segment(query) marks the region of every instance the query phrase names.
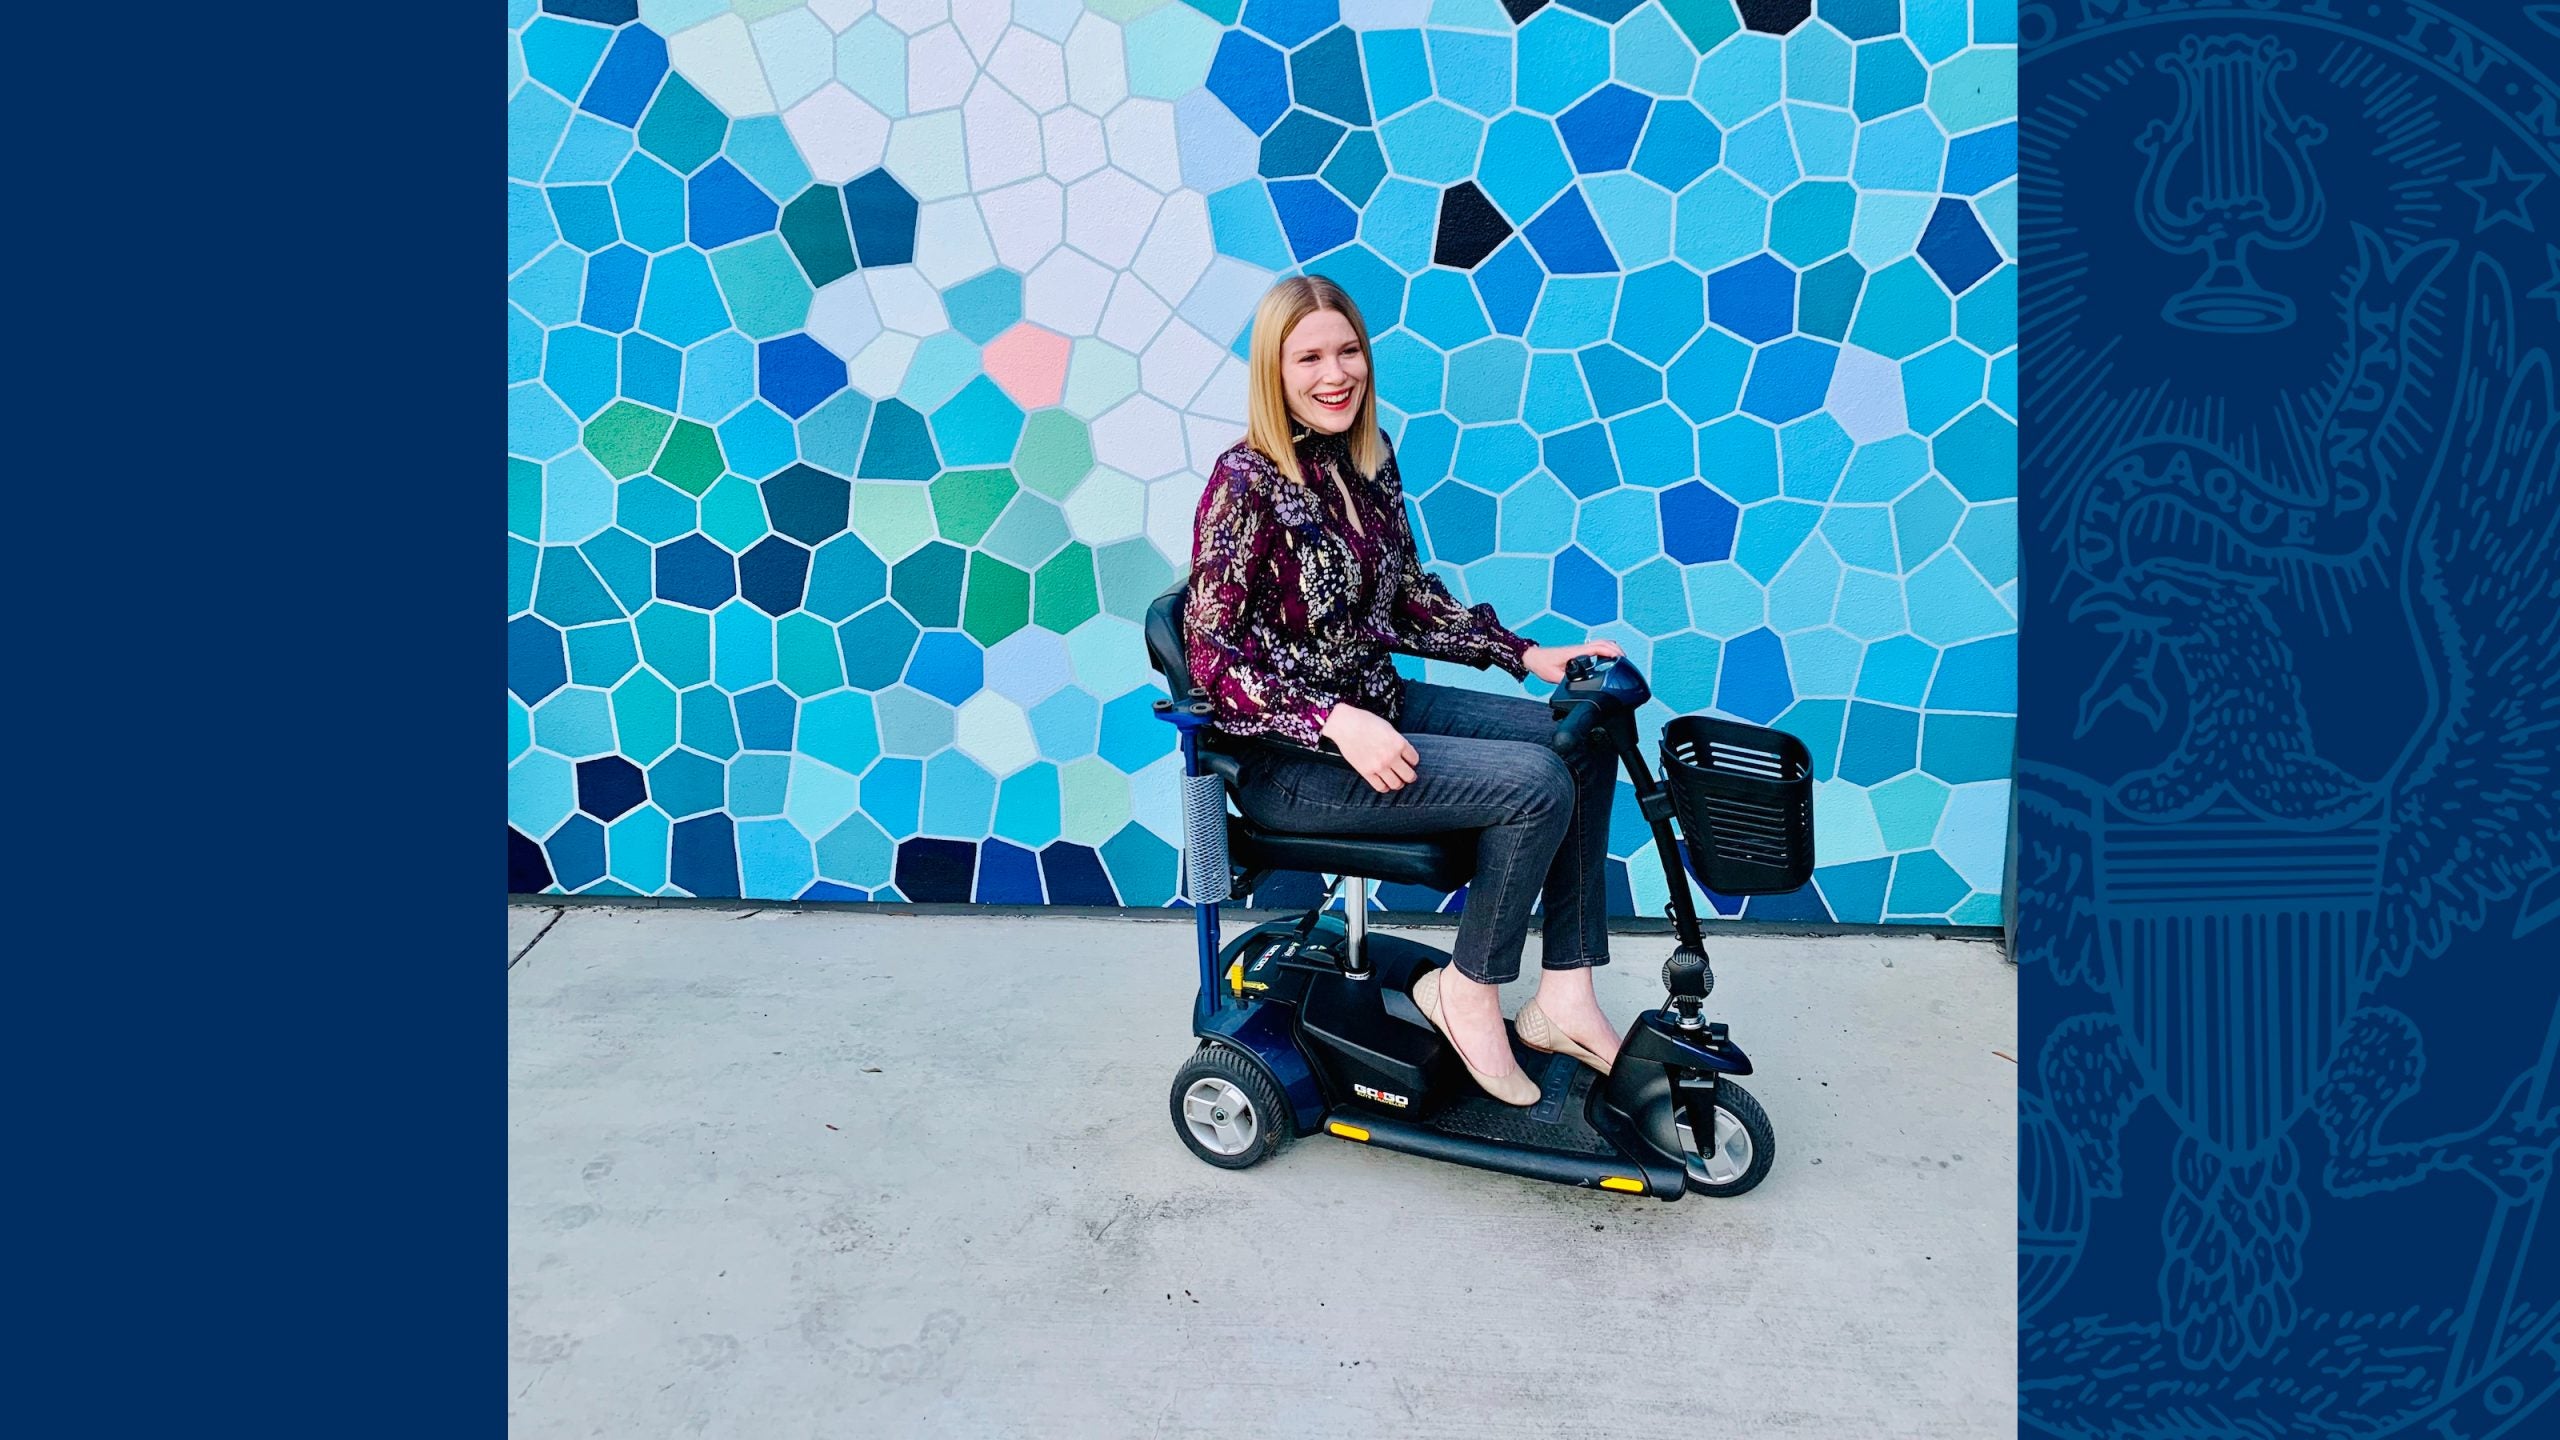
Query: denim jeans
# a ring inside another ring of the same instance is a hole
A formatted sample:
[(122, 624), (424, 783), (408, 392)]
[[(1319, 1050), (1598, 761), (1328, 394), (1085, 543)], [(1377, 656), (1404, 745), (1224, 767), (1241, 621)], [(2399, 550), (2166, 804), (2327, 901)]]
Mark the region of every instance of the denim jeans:
[(1571, 969), (1607, 963), (1605, 864), (1616, 765), (1603, 747), (1586, 746), (1569, 760), (1553, 750), (1551, 712), (1540, 701), (1407, 681), (1401, 729), (1419, 757), (1415, 782), (1383, 794), (1342, 763), (1256, 747), (1246, 761), (1237, 804), (1255, 824), (1279, 832), (1392, 836), (1471, 830), (1479, 832), (1476, 872), (1469, 886), (1452, 956), (1455, 967), (1468, 978), (1497, 985), (1517, 977), (1532, 904), (1544, 896), (1544, 968)]

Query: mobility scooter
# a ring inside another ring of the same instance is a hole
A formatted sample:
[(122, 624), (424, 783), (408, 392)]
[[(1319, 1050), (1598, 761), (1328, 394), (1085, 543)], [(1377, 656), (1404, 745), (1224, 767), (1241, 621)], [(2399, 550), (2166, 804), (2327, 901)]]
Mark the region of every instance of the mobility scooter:
[[(1513, 1107), (1484, 1094), (1409, 995), (1414, 982), (1449, 956), (1403, 937), (1367, 934), (1367, 884), (1374, 879), (1456, 891), (1473, 875), (1475, 833), (1388, 837), (1270, 832), (1228, 810), (1248, 747), (1273, 744), (1347, 765), (1337, 753), (1264, 737), (1237, 739), (1210, 728), (1210, 704), (1189, 679), (1178, 586), (1151, 605), (1145, 629), (1152, 660), (1171, 693), (1154, 708), (1181, 731), (1185, 893), (1194, 910), (1200, 972), (1192, 1022), (1199, 1044), (1171, 1084), (1174, 1130), (1202, 1161), (1235, 1170), (1261, 1163), (1299, 1136), (1317, 1134), (1562, 1184), (1678, 1200), (1685, 1192), (1728, 1198), (1756, 1188), (1774, 1160), (1774, 1131), (1758, 1102), (1732, 1078), (1753, 1072), (1748, 1057), (1702, 1009), (1714, 983), (1673, 822), (1687, 835), (1686, 868), (1714, 892), (1736, 895), (1793, 891), (1808, 881), (1813, 864), (1811, 761), (1801, 741), (1777, 731), (1712, 717), (1678, 716), (1665, 727), (1658, 779), (1641, 754), (1634, 719), (1650, 688), (1631, 662), (1575, 660), (1551, 698), (1558, 750), (1605, 744), (1625, 767), (1666, 874), (1677, 947), (1663, 968), (1666, 1002), (1635, 1021), (1606, 1077), (1568, 1056), (1531, 1050), (1510, 1032), (1515, 1057), (1543, 1092), (1534, 1107)], [(1312, 911), (1255, 926), (1221, 946), (1218, 905), (1284, 871), (1336, 876)], [(1348, 889), (1342, 913), (1329, 911), (1334, 892)]]

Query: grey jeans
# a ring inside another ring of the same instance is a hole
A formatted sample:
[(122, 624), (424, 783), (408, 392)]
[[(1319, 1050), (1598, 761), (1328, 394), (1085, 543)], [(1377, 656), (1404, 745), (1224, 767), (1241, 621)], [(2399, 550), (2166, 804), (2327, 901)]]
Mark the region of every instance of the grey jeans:
[(1276, 831), (1387, 836), (1478, 830), (1477, 870), (1468, 888), (1452, 962), (1468, 978), (1497, 985), (1517, 977), (1532, 904), (1544, 896), (1544, 968), (1571, 969), (1607, 963), (1605, 865), (1616, 765), (1605, 748), (1587, 745), (1569, 761), (1552, 749), (1553, 722), (1546, 704), (1523, 696), (1505, 696), (1407, 681), (1400, 728), (1419, 756), (1415, 782), (1382, 794), (1345, 765), (1258, 746), (1249, 752), (1237, 804), (1257, 825)]

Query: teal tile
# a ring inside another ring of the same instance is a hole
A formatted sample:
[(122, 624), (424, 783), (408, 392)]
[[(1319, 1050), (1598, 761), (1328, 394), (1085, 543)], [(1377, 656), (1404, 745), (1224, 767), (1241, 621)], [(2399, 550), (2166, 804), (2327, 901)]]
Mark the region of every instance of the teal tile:
[(1747, 572), (1766, 583), (1774, 577), (1810, 533), (1823, 512), (1819, 505), (1779, 499), (1747, 505), (1742, 512), (1734, 559)]
[(787, 197), (797, 195), (813, 180), (780, 116), (759, 116), (733, 121), (724, 153), (735, 165), (769, 195)]
[(773, 620), (744, 599), (728, 602), (713, 614), (714, 658), (713, 678), (720, 687), (734, 694), (774, 680)]
[(1784, 495), (1799, 499), (1825, 501), (1832, 498), (1854, 448), (1838, 421), (1827, 414), (1818, 412), (1785, 426), (1779, 434)]
[(574, 99), (580, 96), (615, 33), (608, 27), (544, 15), (525, 26), (521, 34), (522, 62), (528, 75), (560, 96)]
[(1916, 487), (1893, 505), (1894, 523), (1903, 571), (1913, 571), (1951, 539), (1966, 510), (1963, 502), (1942, 480), (1933, 478)]
[(1931, 714), (1925, 720), (1921, 764), (1929, 773), (1952, 784), (2007, 779), (2011, 773), (2015, 720), (2006, 716)]
[(861, 797), (863, 809), (889, 837), (902, 838), (915, 834), (920, 823), (923, 780), (922, 761), (901, 757), (884, 757), (861, 777)]
[(640, 321), (643, 331), (678, 347), (687, 347), (729, 328), (730, 320), (709, 260), (701, 252), (686, 248), (659, 255), (650, 262)]
[(1460, 348), (1448, 357), (1446, 407), (1449, 414), (1463, 424), (1519, 419), (1522, 391), (1527, 372), (1528, 351), (1519, 342), (1497, 335)]
[[(1783, 636), (1789, 636), (1791, 652), (1795, 633), (1830, 624), (1843, 573), (1836, 558), (1819, 539), (1804, 540), (1768, 583), (1768, 624)], [(1750, 515), (1745, 513), (1745, 540), (1750, 538)], [(1799, 692), (1814, 693), (1798, 676)]]
[(1957, 330), (1962, 338), (1986, 354), (1996, 354), (2016, 344), (2018, 268), (2013, 264), (2002, 266), (1966, 292), (1957, 304)]
[(533, 743), (530, 714), (520, 700), (510, 694), (507, 698), (508, 726), (508, 762), (511, 766), (530, 749)]
[(770, 817), (782, 814), (786, 804), (792, 759), (787, 753), (749, 752), (733, 758), (728, 765), (727, 808), (732, 815), (742, 817)]
[(701, 342), (688, 350), (678, 411), (687, 418), (714, 423), (724, 419), (754, 397), (756, 353), (753, 342), (732, 330)]
[(653, 895), (668, 884), (668, 860), (671, 823), (667, 815), (653, 805), (642, 805), (606, 827), (607, 869), (612, 878), (639, 895)]
[(1700, 714), (1712, 709), (1716, 679), (1721, 667), (1722, 646), (1717, 639), (1689, 632), (1665, 637), (1655, 646), (1654, 664), (1649, 674), (1657, 698), (1674, 712), (1682, 714)]
[(2016, 635), (1998, 635), (1950, 648), (1926, 694), (1931, 710), (1970, 711), (2003, 714), (2015, 713), (2018, 701), (2017, 672), (2019, 662)]
[(1803, 173), (1784, 111), (1774, 110), (1729, 132), (1725, 147), (1725, 167), (1765, 196), (1776, 196), (1794, 184)]
[(1093, 754), (1097, 743), (1101, 704), (1089, 691), (1068, 686), (1030, 708), (1029, 717), (1041, 755), (1051, 761), (1064, 762)]
[(1614, 78), (1636, 90), (1659, 97), (1676, 97), (1688, 91), (1695, 74), (1691, 50), (1680, 32), (1660, 10), (1648, 5), (1627, 16), (1619, 25), (1614, 44)]
[[(1474, 177), (1485, 138), (1484, 122), (1440, 100), (1432, 100), (1383, 123), (1377, 128), (1393, 174), (1439, 186)], [(1221, 232), (1219, 249), (1245, 259), (1253, 258), (1229, 247)]]
[(761, 479), (782, 469), (798, 457), (792, 423), (765, 403), (754, 400), (718, 426), (718, 436), (730, 470), (749, 479)]
[(630, 624), (618, 620), (569, 629), (567, 639), (571, 680), (574, 684), (610, 688), (639, 664), (637, 645)]
[(626, 161), (610, 188), (623, 239), (647, 252), (663, 251), (684, 244), (686, 225), (686, 192), (683, 180), (649, 155), (636, 154)]
[(799, 420), (797, 428), (799, 454), (811, 464), (842, 477), (857, 473), (874, 408), (871, 399), (850, 388), (838, 393)]
[(535, 263), (525, 268), (508, 286), (508, 299), (545, 326), (565, 325), (577, 319), (586, 271), (586, 258), (572, 248), (557, 245)]
[(1857, 451), (1832, 498), (1841, 503), (1890, 501), (1909, 491), (1929, 470), (1929, 454), (1926, 442), (1908, 435), (1890, 437), (1863, 445)]
[(611, 180), (634, 147), (631, 131), (582, 113), (573, 118), (543, 177), (547, 185), (600, 184)]
[(703, 685), (710, 678), (710, 624), (709, 615), (669, 604), (654, 603), (644, 607), (635, 617), (635, 626), (644, 662), (651, 670), (679, 688)]
[(814, 850), (820, 877), (866, 890), (876, 890), (891, 882), (895, 858), (895, 844), (870, 815), (856, 813), (819, 840)]
[(1976, 406), (1939, 433), (1931, 444), (1934, 466), (1967, 500), (1984, 501), (2010, 498), (2016, 495), (2017, 426), (1986, 406)]
[(1359, 37), (1373, 113), (1381, 117), (1391, 116), (1431, 95), (1431, 82), (1422, 32), (1414, 29), (1370, 31)]
[(1693, 424), (1707, 424), (1733, 414), (1738, 407), (1753, 352), (1746, 343), (1723, 331), (1709, 330), (1700, 333), (1667, 370), (1667, 396)]
[(1619, 280), (1613, 276), (1554, 277), (1544, 287), (1525, 340), (1534, 348), (1577, 350), (1606, 338), (1617, 307)]
[(1691, 96), (1721, 126), (1729, 129), (1773, 106), (1780, 97), (1783, 68), (1783, 45), (1777, 38), (1753, 33), (1737, 34), (1705, 55), (1698, 68)]
[(1675, 252), (1682, 261), (1703, 273), (1718, 270), (1763, 249), (1768, 223), (1768, 201), (1730, 170), (1720, 168), (1708, 172), (1681, 193), (1675, 208)]
[(923, 833), (975, 840), (989, 833), (996, 794), (995, 777), (958, 751), (946, 751), (925, 762), (921, 828)]
[(736, 828), (736, 842), (742, 892), (748, 899), (796, 899), (817, 877), (813, 847), (806, 836), (784, 819), (766, 819), (739, 823)]
[(508, 186), (507, 238), (508, 251), (507, 266), (509, 274), (514, 274), (561, 237), (561, 231), (540, 189), (528, 184), (512, 183)]
[(572, 761), (537, 749), (508, 767), (508, 822), (534, 839), (544, 839), (576, 810), (575, 773)]
[(538, 571), (540, 550), (538, 546), (511, 538), (508, 543), (509, 591), (509, 613), (511, 617), (528, 612), (532, 605), (535, 580)]
[(536, 743), (543, 750), (578, 760), (612, 753), (616, 748), (609, 697), (601, 690), (568, 687), (554, 693), (532, 712)]
[(1946, 551), (1920, 566), (1904, 582), (1915, 635), (1931, 644), (1947, 646), (2015, 629), (2016, 621), (2009, 611), (1956, 552)]
[(507, 106), (507, 172), (510, 178), (527, 181), (540, 180), (569, 122), (571, 108), (563, 100), (543, 89), (529, 85), (519, 90)]
[(1849, 41), (1828, 24), (1812, 23), (1800, 26), (1785, 40), (1785, 92), (1790, 99), (1845, 106), (1850, 103), (1853, 51)]
[(621, 755), (643, 764), (653, 763), (675, 747), (678, 737), (677, 695), (674, 689), (656, 675), (644, 670), (629, 675), (612, 691), (611, 706)]
[(1534, 433), (1548, 435), (1586, 422), (1595, 417), (1581, 367), (1571, 355), (1547, 353), (1531, 357), (1521, 418)]
[(1777, 433), (1754, 417), (1735, 416), (1704, 427), (1698, 437), (1698, 474), (1730, 499), (1747, 505), (1779, 494), (1779, 453)]
[(1686, 576), (1693, 623), (1701, 633), (1729, 640), (1764, 625), (1766, 613), (1766, 595), (1763, 587), (1754, 577), (1729, 560), (1688, 567)]
[(999, 785), (994, 817), (994, 833), (1004, 839), (1035, 849), (1043, 847), (1060, 837), (1062, 822), (1061, 792), (1057, 767), (1049, 762), (1036, 762), (1006, 777)]
[(1935, 277), (1915, 256), (1887, 268), (1868, 279), (1849, 338), (1855, 345), (1897, 359), (1907, 358), (1947, 338), (1953, 331), (1953, 302)]
[(1621, 268), (1635, 269), (1668, 259), (1672, 249), (1674, 198), (1665, 190), (1636, 174), (1615, 173), (1586, 178), (1581, 188)]
[(1833, 503), (1827, 510), (1819, 530), (1845, 564), (1890, 574), (1899, 571), (1889, 512), (1880, 506)]
[(1513, 44), (1507, 34), (1471, 34), (1435, 28), (1424, 32), (1440, 97), (1488, 119), (1511, 107)]

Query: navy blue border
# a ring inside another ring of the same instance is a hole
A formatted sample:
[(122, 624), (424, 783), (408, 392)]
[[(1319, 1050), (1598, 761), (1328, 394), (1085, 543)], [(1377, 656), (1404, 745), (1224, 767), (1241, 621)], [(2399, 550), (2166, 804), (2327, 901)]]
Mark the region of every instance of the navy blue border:
[(499, 53), (485, 15), (340, 7), (329, 12), (72, 13), (19, 30), (16, 345), (19, 373), (11, 578), (23, 647), (12, 690), (14, 904), (27, 918), (12, 946), (14, 1112), (28, 1128), (10, 1188), (36, 1212), (20, 1226), (20, 1323), (43, 1348), (21, 1359), (47, 1433), (184, 1433), (218, 1418), (267, 1434), (472, 1436), (503, 1430), (504, 1036), (494, 816), (504, 804), (490, 679), (501, 660), (486, 601), (499, 592), (497, 319), (489, 279), (499, 243)]
[(2080, 1437), (2427, 1436), (2450, 1440), (2560, 1433), (2560, 1232), (2545, 1216), (2560, 1133), (2560, 464), (2560, 6), (2413, 0), (2023, 0), (2021, 49), (2022, 675), (2014, 936), (2020, 967), (2020, 1434)]

